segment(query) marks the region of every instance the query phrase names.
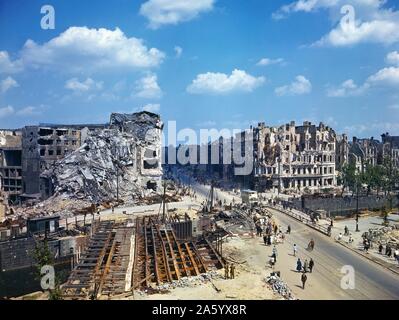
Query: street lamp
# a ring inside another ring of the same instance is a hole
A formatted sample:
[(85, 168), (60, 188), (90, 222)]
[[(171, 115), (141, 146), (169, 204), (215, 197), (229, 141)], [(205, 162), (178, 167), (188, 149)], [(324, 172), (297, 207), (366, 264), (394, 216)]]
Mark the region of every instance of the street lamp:
[(359, 229), (359, 224), (358, 226), (359, 220), (359, 189), (358, 182), (356, 182), (356, 232), (357, 232), (361, 231)]

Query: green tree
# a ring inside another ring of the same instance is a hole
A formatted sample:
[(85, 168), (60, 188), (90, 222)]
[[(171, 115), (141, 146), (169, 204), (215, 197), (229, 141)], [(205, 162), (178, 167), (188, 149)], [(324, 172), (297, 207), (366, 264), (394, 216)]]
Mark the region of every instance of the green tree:
[[(33, 257), (36, 263), (36, 278), (40, 281), (42, 276), (41, 271), (43, 266), (49, 265), (54, 267), (54, 258), (52, 253), (49, 247), (46, 239), (42, 241), (37, 241), (35, 248), (33, 251)], [(55, 279), (55, 285), (54, 289), (49, 289), (49, 300), (61, 300), (62, 296), (60, 286), (60, 281), (56, 274)]]

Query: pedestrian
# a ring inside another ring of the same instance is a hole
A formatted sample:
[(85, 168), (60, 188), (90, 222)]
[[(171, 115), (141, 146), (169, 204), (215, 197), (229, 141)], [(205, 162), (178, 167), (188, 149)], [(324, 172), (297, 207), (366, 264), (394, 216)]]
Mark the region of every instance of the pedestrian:
[(349, 244), (353, 243), (354, 240), (353, 239), (351, 234), (350, 233), (348, 242)]
[(305, 284), (307, 280), (307, 278), (306, 273), (302, 273), (301, 279), (302, 283), (303, 290), (304, 288), (305, 290)]
[(379, 253), (382, 254), (383, 248), (382, 242), (381, 244), (380, 242), (378, 249)]
[(306, 258), (303, 264), (303, 272), (306, 273), (307, 271), (308, 266), (308, 262)]
[(274, 262), (276, 263), (277, 257), (277, 249), (275, 245), (272, 250), (272, 257), (274, 258)]
[(230, 269), (230, 278), (233, 279), (235, 278), (235, 265), (233, 264), (231, 264)]
[(312, 270), (314, 266), (314, 262), (312, 258), (311, 258), (309, 262), (309, 272), (312, 273)]
[(338, 237), (338, 241), (342, 240), (342, 233), (339, 233)]
[(296, 256), (297, 250), (297, 246), (295, 243), (293, 246), (293, 252), (294, 256)]
[(267, 245), (268, 241), (267, 235), (265, 234), (264, 233), (263, 238), (264, 244)]
[(288, 224), (287, 230), (287, 234), (290, 234), (291, 230), (291, 226), (289, 225)]
[(301, 272), (302, 268), (302, 263), (300, 259), (301, 258), (298, 258), (297, 263), (297, 267), (296, 268), (297, 272)]
[(225, 279), (229, 279), (229, 266), (227, 262), (225, 265)]

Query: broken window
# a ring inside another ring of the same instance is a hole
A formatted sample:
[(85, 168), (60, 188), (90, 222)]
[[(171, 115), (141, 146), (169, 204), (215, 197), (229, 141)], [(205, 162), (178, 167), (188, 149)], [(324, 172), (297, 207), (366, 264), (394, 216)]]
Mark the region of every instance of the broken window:
[(157, 190), (157, 183), (154, 181), (148, 181), (147, 184), (147, 189), (155, 191)]
[(40, 149), (40, 156), (45, 156), (45, 149)]
[(53, 145), (53, 140), (49, 139), (39, 139), (38, 142), (39, 145)]
[(40, 136), (45, 136), (52, 135), (53, 133), (53, 129), (40, 128), (39, 133)]
[(51, 149), (48, 150), (48, 155), (51, 156), (54, 154), (54, 151)]
[(59, 155), (63, 154), (62, 153), (62, 150), (59, 148), (57, 148), (56, 154)]
[(154, 169), (158, 168), (158, 161), (156, 161), (144, 160), (143, 166), (144, 164), (144, 169)]

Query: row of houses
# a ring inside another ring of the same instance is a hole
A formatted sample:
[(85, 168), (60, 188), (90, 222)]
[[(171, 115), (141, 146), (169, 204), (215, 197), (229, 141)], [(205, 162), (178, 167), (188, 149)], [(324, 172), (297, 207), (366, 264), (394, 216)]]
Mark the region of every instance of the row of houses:
[[(284, 125), (278, 126), (267, 126), (263, 122), (230, 138), (221, 138), (205, 146), (191, 146), (191, 151), (198, 147), (196, 153), (200, 154), (205, 148), (209, 158), (206, 164), (197, 161), (193, 168), (197, 173), (209, 175), (219, 181), (229, 182), (234, 181), (259, 191), (270, 190), (277, 192), (287, 191), (316, 193), (335, 189), (338, 185), (338, 176), (344, 165), (352, 161), (360, 172), (364, 170), (367, 164), (375, 165), (382, 164), (384, 158), (389, 157), (395, 166), (399, 168), (399, 136), (390, 136), (388, 132), (381, 135), (381, 141), (373, 138), (361, 139), (354, 137), (350, 142), (346, 134), (338, 134), (329, 126), (322, 123), (316, 125), (306, 121), (299, 126), (293, 121)], [(251, 171), (246, 174), (237, 174), (236, 169), (244, 166), (231, 159), (226, 162), (226, 157), (231, 158), (234, 151), (225, 153), (230, 147), (238, 149), (241, 154), (247, 158), (246, 162), (252, 161)], [(212, 161), (216, 157), (211, 153), (217, 153), (218, 162)]]

